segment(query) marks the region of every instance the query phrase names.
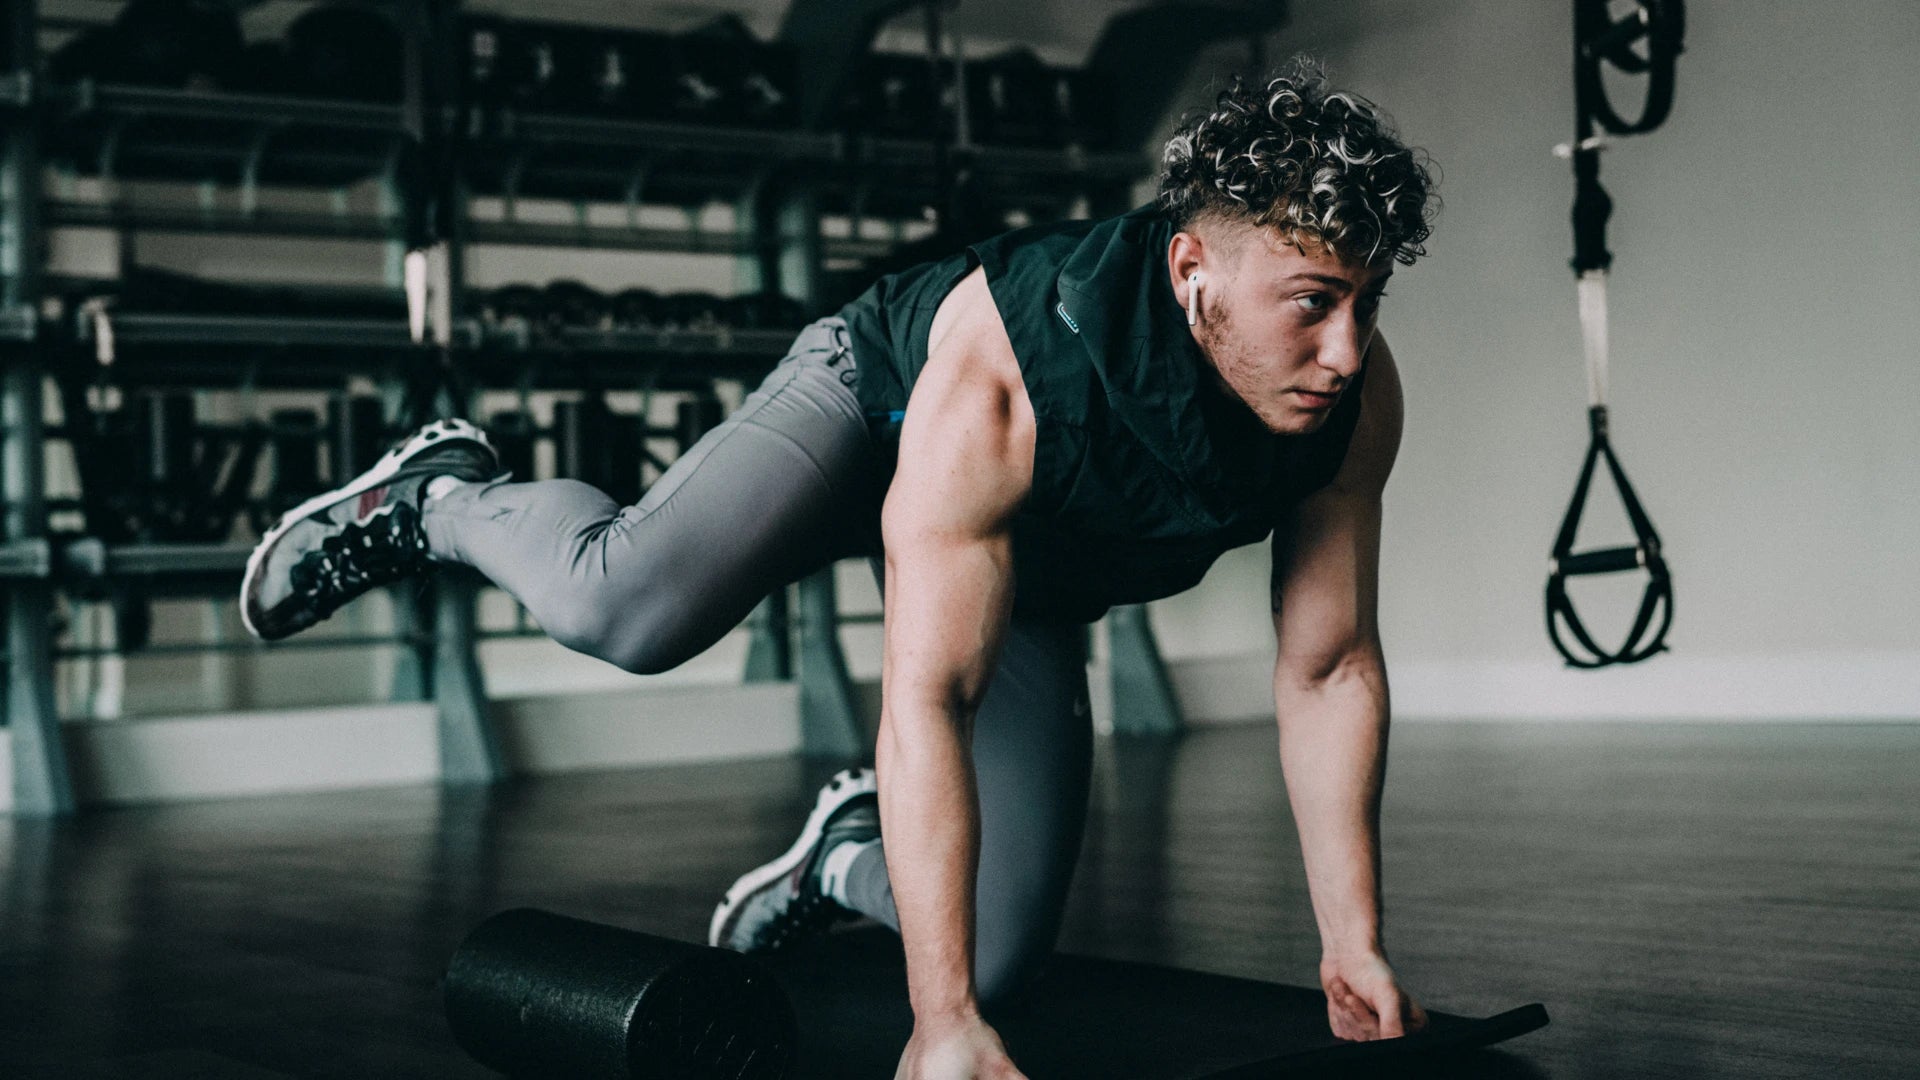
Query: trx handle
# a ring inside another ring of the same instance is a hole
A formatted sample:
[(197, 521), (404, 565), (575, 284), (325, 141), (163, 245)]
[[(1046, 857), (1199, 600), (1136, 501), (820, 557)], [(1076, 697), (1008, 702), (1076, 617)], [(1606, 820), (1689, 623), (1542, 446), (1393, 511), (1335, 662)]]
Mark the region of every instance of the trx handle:
[[(1608, 366), (1606, 279), (1613, 260), (1604, 235), (1614, 204), (1599, 181), (1600, 153), (1608, 141), (1596, 129), (1618, 136), (1649, 132), (1668, 119), (1673, 103), (1676, 60), (1683, 47), (1685, 13), (1683, 0), (1638, 0), (1630, 15), (1615, 22), (1607, 0), (1573, 0), (1576, 138), (1558, 151), (1572, 162), (1575, 179), (1573, 269), (1579, 282), (1581, 327), (1589, 379), (1590, 445), (1570, 504), (1552, 551), (1546, 591), (1546, 615), (1551, 642), (1571, 666), (1587, 669), (1640, 661), (1666, 649), (1665, 639), (1673, 617), (1672, 582), (1658, 536), (1610, 445), (1606, 401)], [(1612, 652), (1598, 645), (1577, 615), (1566, 589), (1567, 578), (1641, 570), (1650, 574), (1638, 613), (1623, 644)], [(1637, 536), (1635, 545), (1577, 553), (1571, 550), (1597, 466), (1604, 459)], [(1647, 76), (1646, 96), (1638, 117), (1628, 122), (1608, 100), (1602, 73), (1608, 63), (1624, 73)], [(1575, 644), (1586, 651), (1579, 655), (1562, 636), (1562, 623)], [(1645, 41), (1645, 54), (1635, 48)]]
[[(1605, 405), (1590, 408), (1591, 441), (1575, 491), (1550, 556), (1550, 573), (1546, 588), (1546, 609), (1549, 635), (1556, 649), (1572, 667), (1589, 668), (1641, 661), (1666, 649), (1665, 639), (1673, 617), (1672, 583), (1657, 534), (1609, 443)], [(1647, 569), (1649, 578), (1637, 616), (1621, 647), (1611, 652), (1597, 644), (1576, 613), (1565, 586), (1569, 577), (1638, 570)], [(1604, 459), (1637, 537), (1635, 546), (1576, 553), (1571, 549), (1586, 504), (1596, 465)], [(1561, 621), (1585, 655), (1577, 655), (1561, 635)], [(1661, 615), (1658, 627), (1647, 637), (1657, 610)]]
[[(1618, 136), (1649, 132), (1663, 123), (1670, 113), (1674, 97), (1676, 58), (1684, 49), (1685, 13), (1683, 0), (1639, 0), (1634, 12), (1618, 22), (1612, 21), (1607, 0), (1576, 0), (1576, 93), (1582, 113), (1593, 117), (1607, 131)], [(1607, 97), (1601, 67), (1608, 62), (1625, 73), (1648, 75), (1648, 88), (1639, 118), (1630, 122), (1623, 118)], [(1643, 57), (1633, 47), (1644, 38), (1647, 53)]]

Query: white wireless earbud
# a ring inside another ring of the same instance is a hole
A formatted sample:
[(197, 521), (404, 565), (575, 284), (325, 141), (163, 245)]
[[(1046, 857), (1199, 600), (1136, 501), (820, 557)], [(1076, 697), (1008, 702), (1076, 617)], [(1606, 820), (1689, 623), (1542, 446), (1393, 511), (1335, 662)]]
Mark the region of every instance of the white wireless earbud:
[(1196, 325), (1198, 312), (1198, 297), (1202, 276), (1198, 271), (1190, 274), (1188, 281), (1189, 289), (1186, 311), (1188, 325)]

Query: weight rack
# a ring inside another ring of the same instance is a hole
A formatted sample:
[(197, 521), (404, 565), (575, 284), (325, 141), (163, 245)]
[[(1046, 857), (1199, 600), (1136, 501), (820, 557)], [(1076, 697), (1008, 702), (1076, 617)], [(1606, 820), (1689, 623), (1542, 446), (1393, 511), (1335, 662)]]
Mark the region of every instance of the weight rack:
[[(243, 545), (127, 543), (50, 532), (44, 445), (51, 435), (42, 404), (53, 366), (97, 353), (109, 328), (118, 378), (181, 387), (279, 386), (338, 389), (349, 375), (374, 378), (392, 420), (418, 352), (402, 319), (62, 310), (43, 272), (49, 227), (386, 241), (389, 285), (398, 285), (405, 201), (399, 178), (407, 109), (420, 109), (426, 84), (455, 85), (459, 7), (454, 0), (390, 0), (420, 71), (400, 105), (100, 84), (44, 85), (39, 76), (37, 0), (11, 0), (0, 62), (0, 483), (5, 505), (0, 584), (5, 613), (5, 720), (11, 732), (15, 814), (64, 815), (76, 805), (53, 693), (57, 597), (131, 585), (167, 594), (232, 595), (249, 549)], [(867, 239), (859, 228), (870, 192), (937, 200), (960, 169), (1058, 214), (1075, 203), (1097, 215), (1121, 212), (1153, 164), (1141, 152), (976, 145), (958, 140), (885, 138), (830, 129), (826, 108), (888, 18), (921, 7), (937, 55), (946, 0), (793, 0), (780, 36), (800, 50), (803, 127), (761, 130), (493, 110), (485, 119), (453, 106), (428, 119), (444, 137), (484, 129), (489, 160), (505, 164), (485, 180), (506, 211), (495, 219), (474, 215), (473, 160), (457, 158), (439, 196), (451, 200), (452, 330), (465, 390), (440, 389), (440, 407), (464, 415), (479, 387), (579, 386), (545, 356), (589, 357), (595, 370), (619, 369), (624, 385), (693, 390), (758, 379), (783, 355), (793, 330), (569, 330), (539, 335), (478, 320), (464, 291), (464, 247), (476, 243), (733, 255), (740, 290), (780, 290), (818, 315), (830, 306), (822, 279), (827, 261), (882, 258), (901, 241)], [(398, 604), (396, 634), (325, 639), (327, 646), (404, 645), (394, 695), (436, 702), (447, 782), (487, 782), (501, 773), (476, 657), (475, 606), (478, 575), (440, 572), (429, 604)], [(798, 613), (783, 589), (755, 612), (745, 678), (799, 680), (804, 753), (846, 757), (864, 748), (837, 630), (841, 624), (830, 567), (798, 584)], [(222, 176), (240, 190), (239, 208), (156, 208), (46, 197), (48, 159), (83, 160), (103, 182), (153, 171)], [(1141, 731), (1178, 723), (1143, 610), (1116, 619), (1116, 679)], [(382, 211), (372, 214), (261, 209), (257, 191), (290, 183), (279, 174), (383, 177)], [(624, 228), (590, 224), (583, 208), (573, 224), (517, 220), (513, 205), (529, 183), (577, 187), (629, 208)], [(742, 227), (724, 232), (641, 224), (638, 209), (649, 197), (705, 206), (730, 196)], [(829, 206), (853, 218), (851, 236), (823, 236)], [(1122, 60), (1160, 29), (1115, 33)], [(1160, 68), (1168, 101), (1186, 68), (1177, 59)], [(166, 652), (235, 649), (235, 642), (157, 646)], [(326, 136), (293, 152), (291, 133)], [(1269, 3), (1262, 27), (1278, 22), (1285, 10)], [(244, 649), (301, 648), (297, 641)]]

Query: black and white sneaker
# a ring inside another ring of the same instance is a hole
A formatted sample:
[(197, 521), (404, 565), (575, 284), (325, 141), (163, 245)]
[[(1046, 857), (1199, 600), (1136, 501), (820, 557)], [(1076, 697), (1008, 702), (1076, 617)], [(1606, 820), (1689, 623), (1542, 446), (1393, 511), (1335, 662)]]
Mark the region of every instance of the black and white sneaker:
[(500, 472), (498, 457), (479, 428), (459, 419), (430, 423), (381, 457), (373, 467), (340, 488), (313, 498), (289, 511), (262, 539), (248, 560), (239, 600), (244, 625), (257, 638), (272, 640), (289, 636), (327, 618), (347, 602), (369, 590), (421, 571), (427, 564), (427, 541), (421, 525), (420, 504), (427, 482), (447, 475), (468, 481), (493, 480)]
[(729, 890), (711, 919), (709, 944), (744, 952), (773, 951), (842, 919), (858, 917), (829, 896), (820, 877), (826, 854), (842, 842), (864, 843), (880, 837), (876, 775), (869, 769), (854, 769), (838, 773), (822, 791), (797, 840), (782, 856), (743, 875)]

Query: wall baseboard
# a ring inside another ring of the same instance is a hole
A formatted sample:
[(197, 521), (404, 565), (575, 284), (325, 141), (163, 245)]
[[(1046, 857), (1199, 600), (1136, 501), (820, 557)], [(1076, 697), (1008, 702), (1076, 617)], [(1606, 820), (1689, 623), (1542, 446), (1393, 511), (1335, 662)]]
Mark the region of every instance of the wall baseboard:
[[(1637, 665), (1589, 671), (1575, 670), (1545, 659), (1535, 662), (1387, 663), (1395, 719), (1846, 721), (1920, 721), (1920, 652), (1712, 657), (1660, 656)], [(1194, 723), (1273, 716), (1270, 657), (1245, 656), (1171, 662), (1177, 695)]]
[[(1920, 654), (1893, 653), (1702, 658), (1665, 656), (1627, 668), (1582, 673), (1547, 663), (1388, 663), (1396, 720), (1920, 721)], [(71, 724), (66, 735), (76, 786), (85, 805), (122, 804), (431, 783), (439, 776), (435, 717), (431, 705), (408, 703), (190, 716)], [(791, 754), (799, 750), (797, 688), (789, 683), (702, 685), (500, 699), (491, 704), (511, 769), (523, 774)], [(1173, 661), (1169, 668), (1189, 721), (1198, 725), (1272, 719), (1271, 658), (1255, 655)], [(1090, 670), (1095, 723), (1110, 728), (1110, 695), (1103, 665)], [(0, 777), (11, 777), (10, 733), (0, 728)], [(0, 813), (12, 808), (11, 783), (0, 783)], [(879, 695), (869, 686), (864, 697), (873, 708)]]
[[(437, 722), (431, 704), (403, 703), (70, 723), (65, 738), (77, 795), (83, 805), (116, 805), (433, 783), (439, 776)], [(494, 700), (491, 709), (510, 769), (517, 773), (542, 773), (789, 754), (798, 750), (797, 689), (788, 683), (708, 686)], [(11, 778), (11, 733), (0, 728), (0, 777)], [(11, 781), (0, 784), (0, 813), (12, 809)]]

